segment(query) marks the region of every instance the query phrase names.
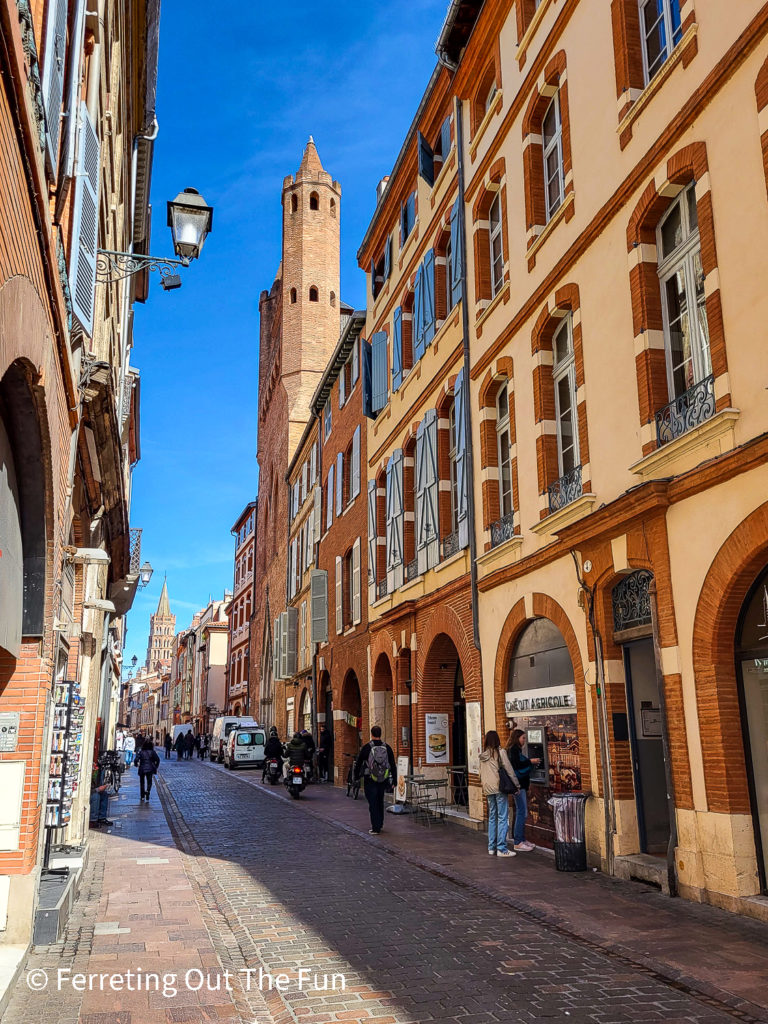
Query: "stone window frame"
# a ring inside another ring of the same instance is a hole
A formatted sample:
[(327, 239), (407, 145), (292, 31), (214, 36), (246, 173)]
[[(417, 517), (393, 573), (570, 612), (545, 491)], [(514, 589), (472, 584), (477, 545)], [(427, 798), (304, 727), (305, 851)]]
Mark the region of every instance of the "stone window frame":
[[(681, 0), (681, 21), (682, 37), (653, 77), (646, 83), (646, 76), (638, 0), (611, 0), (611, 11), (617, 103), (617, 120), (620, 125), (637, 104), (644, 105), (643, 101), (655, 93), (677, 62), (682, 61), (683, 67), (687, 67), (699, 51), (696, 33), (695, 0)], [(620, 133), (620, 146), (623, 150), (632, 138), (632, 124), (630, 121)]]
[[(559, 50), (548, 62), (534, 89), (527, 106), (522, 125), (523, 169), (528, 261), (529, 272), (535, 267), (535, 253), (540, 237), (563, 218), (567, 222), (574, 216), (574, 190), (570, 130), (570, 117), (566, 59), (565, 50)], [(558, 95), (562, 137), (563, 200), (548, 221), (546, 210), (542, 129), (543, 119), (556, 93)]]
[(543, 521), (549, 514), (549, 487), (560, 478), (555, 413), (555, 399), (552, 340), (564, 317), (570, 316), (571, 322), (576, 393), (576, 418), (578, 429), (578, 446), (582, 476), (582, 495), (591, 493), (591, 472), (586, 400), (582, 330), (579, 286), (573, 282), (562, 286), (555, 291), (550, 308), (549, 300), (540, 312), (532, 333), (534, 411), (536, 438), (537, 474), (539, 497), (539, 519)]
[[(477, 76), (478, 84), (471, 97), (469, 105), (470, 109), (470, 141), (474, 138), (493, 105), (496, 96), (502, 89), (499, 43), (498, 39), (493, 55), (483, 68), (481, 74)], [(487, 102), (493, 88), (493, 93), (490, 103)]]
[[(509, 230), (505, 158), (500, 158), (493, 163), (487, 173), (472, 210), (472, 243), (474, 262), (474, 278), (476, 315), (478, 320), (488, 307), (503, 291), (510, 280), (509, 251)], [(500, 192), (502, 231), (503, 277), (501, 286), (494, 296), (491, 284), (491, 259), (489, 215), (492, 204)]]
[(643, 457), (658, 449), (655, 426), (655, 414), (669, 403), (667, 365), (657, 249), (656, 227), (671, 203), (690, 184), (694, 182), (702, 262), (705, 279), (705, 302), (707, 314), (716, 412), (731, 407), (731, 399), (715, 235), (712, 198), (706, 144), (700, 141), (684, 147), (668, 158), (665, 169), (666, 179), (657, 184), (657, 175), (650, 180), (632, 212), (627, 229), (627, 244), (642, 452)]
[(506, 385), (509, 409), (510, 469), (512, 485), (512, 498), (515, 532), (519, 533), (519, 497), (514, 364), (512, 357), (501, 356), (497, 359), (487, 371), (479, 389), (478, 404), (480, 419), (480, 451), (483, 543), (485, 552), (491, 549), (491, 526), (500, 519), (499, 476), (497, 434), (497, 398), (500, 387)]

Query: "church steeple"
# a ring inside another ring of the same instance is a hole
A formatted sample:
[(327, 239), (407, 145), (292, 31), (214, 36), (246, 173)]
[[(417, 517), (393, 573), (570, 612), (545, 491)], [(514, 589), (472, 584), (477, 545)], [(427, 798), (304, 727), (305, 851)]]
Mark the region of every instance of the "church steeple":
[(165, 576), (163, 585), (156, 613), (157, 616), (167, 617), (171, 615), (169, 604), (167, 585), (167, 576)]
[(313, 137), (310, 134), (299, 169), (296, 176), (297, 181), (309, 178), (317, 180), (319, 174), (324, 173), (324, 169), (320, 160)]
[(164, 581), (156, 613), (150, 616), (150, 628), (147, 652), (146, 667), (147, 671), (153, 671), (158, 663), (169, 663), (173, 656), (173, 646), (175, 631), (176, 617), (171, 613), (169, 601), (166, 576)]

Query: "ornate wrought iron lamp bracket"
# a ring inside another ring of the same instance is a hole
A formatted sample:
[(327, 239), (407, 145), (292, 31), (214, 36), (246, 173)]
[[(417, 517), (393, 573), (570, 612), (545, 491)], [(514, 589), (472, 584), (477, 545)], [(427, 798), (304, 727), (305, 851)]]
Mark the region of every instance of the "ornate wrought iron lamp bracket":
[(180, 259), (160, 258), (147, 255), (126, 253), (117, 251), (98, 249), (97, 253), (96, 274), (96, 283), (112, 283), (132, 276), (146, 269), (150, 271), (158, 271), (162, 279), (174, 276), (178, 267), (189, 267), (191, 260), (185, 256)]

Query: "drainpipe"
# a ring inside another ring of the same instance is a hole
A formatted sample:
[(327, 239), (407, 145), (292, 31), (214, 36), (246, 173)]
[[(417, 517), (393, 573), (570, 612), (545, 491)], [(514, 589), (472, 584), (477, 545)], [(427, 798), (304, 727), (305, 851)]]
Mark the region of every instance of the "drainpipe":
[(462, 107), (461, 101), (457, 98), (455, 104), (455, 128), (457, 156), (458, 197), (461, 211), (459, 236), (462, 264), (462, 315), (464, 375), (463, 379), (465, 432), (466, 442), (466, 466), (468, 523), (470, 550), (470, 569), (471, 601), (474, 645), (477, 650), (481, 650), (479, 630), (478, 593), (477, 584), (477, 544), (475, 524), (475, 515), (473, 453), (471, 441), (471, 425), (469, 380), (471, 366), (467, 274), (467, 256), (464, 202), (465, 177), (464, 170)]
[(676, 804), (670, 752), (670, 747), (664, 678), (662, 669), (660, 637), (658, 623), (658, 607), (656, 578), (654, 576), (649, 585), (655, 667), (658, 682), (659, 700), (662, 734), (662, 741), (670, 834), (666, 856), (669, 893), (673, 897), (678, 895), (678, 883), (676, 867), (676, 849), (678, 841), (676, 819)]
[(615, 819), (615, 801), (613, 789), (605, 680), (604, 652), (602, 636), (596, 622), (595, 609), (595, 588), (587, 585), (581, 573), (580, 562), (577, 551), (571, 550), (578, 582), (587, 604), (587, 616), (591, 630), (595, 647), (596, 669), (596, 682), (598, 702), (598, 729), (601, 758), (601, 774), (604, 816), (604, 832), (607, 873), (612, 876), (614, 872), (614, 837), (616, 832)]

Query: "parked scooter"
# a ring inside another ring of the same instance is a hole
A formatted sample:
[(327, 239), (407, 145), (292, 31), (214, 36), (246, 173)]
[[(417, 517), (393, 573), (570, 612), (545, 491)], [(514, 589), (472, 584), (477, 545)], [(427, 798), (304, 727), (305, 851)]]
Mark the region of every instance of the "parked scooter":
[(281, 761), (277, 758), (268, 758), (265, 773), (266, 778), (271, 785), (275, 785), (280, 779), (281, 775)]
[(292, 798), (297, 799), (306, 786), (307, 777), (305, 766), (286, 764), (283, 781)]

